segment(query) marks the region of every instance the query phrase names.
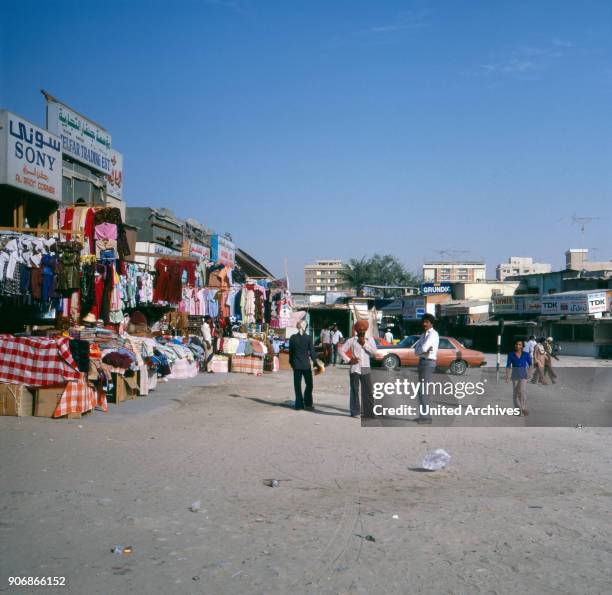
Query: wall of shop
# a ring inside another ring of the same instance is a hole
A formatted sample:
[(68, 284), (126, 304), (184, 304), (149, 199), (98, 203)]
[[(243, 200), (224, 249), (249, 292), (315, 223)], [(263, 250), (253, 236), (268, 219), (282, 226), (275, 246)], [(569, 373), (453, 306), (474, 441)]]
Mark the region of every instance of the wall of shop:
[(468, 283), (453, 283), (453, 297), (457, 300), (490, 300), (494, 292), (501, 295), (513, 295), (519, 286), (518, 280), (513, 282), (490, 282)]

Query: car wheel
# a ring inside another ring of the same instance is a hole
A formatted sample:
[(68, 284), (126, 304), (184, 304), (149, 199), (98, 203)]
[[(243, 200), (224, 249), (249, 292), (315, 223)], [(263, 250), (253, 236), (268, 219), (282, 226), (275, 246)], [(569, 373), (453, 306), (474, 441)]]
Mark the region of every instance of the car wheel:
[(467, 363), (463, 360), (454, 360), (450, 366), (450, 370), (452, 374), (457, 375), (464, 375), (468, 367)]
[(395, 355), (388, 355), (384, 358), (383, 362), (383, 366), (388, 370), (394, 370), (400, 367), (400, 362), (399, 358)]

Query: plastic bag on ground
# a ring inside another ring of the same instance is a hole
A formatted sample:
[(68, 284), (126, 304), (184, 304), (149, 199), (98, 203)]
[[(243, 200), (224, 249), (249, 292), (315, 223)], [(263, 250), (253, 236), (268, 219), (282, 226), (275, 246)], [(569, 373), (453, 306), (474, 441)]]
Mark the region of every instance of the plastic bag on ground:
[(427, 453), (423, 460), (422, 465), (423, 469), (434, 471), (442, 469), (446, 467), (450, 461), (451, 457), (445, 450), (439, 448), (434, 450)]

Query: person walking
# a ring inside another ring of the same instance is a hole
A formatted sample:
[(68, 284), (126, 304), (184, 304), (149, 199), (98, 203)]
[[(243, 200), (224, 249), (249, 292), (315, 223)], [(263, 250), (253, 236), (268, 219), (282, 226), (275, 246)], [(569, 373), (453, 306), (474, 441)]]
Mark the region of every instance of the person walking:
[[(339, 349), (340, 356), (343, 361), (350, 364), (349, 376), (350, 386), (350, 400), (349, 405), (351, 417), (358, 418), (361, 412), (366, 417), (371, 417), (373, 413), (373, 388), (371, 374), (370, 357), (375, 355), (377, 350), (375, 342), (365, 336), (369, 326), (368, 321), (360, 320), (353, 326), (357, 335), (342, 343)], [(350, 350), (351, 357), (347, 356)]]
[(326, 365), (330, 363), (332, 348), (332, 335), (331, 328), (324, 327), (321, 331), (320, 336), (320, 342), (323, 348), (323, 360)]
[(553, 337), (548, 337), (543, 344), (545, 352), (544, 373), (544, 379), (548, 375), (550, 379), (552, 384), (556, 384), (557, 375), (553, 369), (553, 357), (558, 359), (554, 351), (553, 342)]
[(334, 368), (337, 362), (339, 345), (343, 338), (343, 336), (341, 332), (338, 328), (336, 324), (334, 324), (331, 329), (332, 333), (331, 332), (332, 352), (332, 361)]
[(533, 356), (535, 347), (537, 343), (536, 342), (535, 337), (536, 336), (532, 335), (528, 338), (530, 339), (525, 343), (523, 351), (527, 353), (533, 361)]
[(210, 362), (213, 356), (212, 332), (211, 327), (213, 323), (211, 316), (207, 315), (203, 318), (203, 323), (201, 328), (202, 334), (205, 353), (205, 371), (210, 371)]
[[(293, 370), (295, 399), (294, 409), (299, 410), (313, 410), (313, 375), (311, 366), (311, 362), (318, 370), (318, 365), (316, 362), (316, 354), (312, 339), (306, 332), (306, 322), (302, 320), (297, 323), (298, 332), (290, 337), (289, 344), (289, 362)], [(302, 393), (302, 379), (304, 379), (305, 385), (305, 389)]]
[(424, 332), (414, 346), (415, 352), (419, 357), (418, 372), (419, 381), (420, 385), (419, 390), (419, 415), (414, 421), (420, 424), (431, 424), (432, 420), (429, 410), (429, 385), (432, 381), (434, 372), (436, 368), (437, 356), (439, 345), (439, 334), (434, 328), (435, 317), (427, 312), (422, 318), (422, 324)]
[(538, 382), (545, 385), (548, 384), (544, 375), (544, 371), (546, 360), (546, 351), (543, 344), (543, 339), (539, 339), (534, 347), (533, 358), (534, 373), (531, 382), (533, 384), (537, 384)]
[(508, 353), (506, 365), (506, 382), (510, 382), (510, 372), (513, 388), (513, 399), (514, 407), (518, 407), (524, 416), (528, 416), (528, 411), (526, 407), (526, 385), (532, 365), (532, 360), (530, 354), (524, 350), (522, 341), (517, 340), (514, 345), (514, 351)]
[(390, 328), (387, 328), (387, 329), (384, 335), (384, 339), (387, 343), (392, 344), (393, 344), (394, 338)]

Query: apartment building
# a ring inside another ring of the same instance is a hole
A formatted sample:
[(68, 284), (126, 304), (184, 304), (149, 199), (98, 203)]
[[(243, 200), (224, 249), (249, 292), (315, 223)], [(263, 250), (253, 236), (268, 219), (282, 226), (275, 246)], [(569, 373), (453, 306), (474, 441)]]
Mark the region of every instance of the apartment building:
[(432, 261), (423, 263), (423, 279), (424, 283), (463, 282), (483, 281), (486, 280), (486, 264), (481, 261)]
[(533, 262), (533, 258), (529, 257), (523, 257), (511, 256), (507, 263), (499, 264), (496, 268), (496, 277), (498, 281), (504, 281), (508, 277), (520, 275), (538, 274), (551, 272), (552, 269), (551, 264)]
[(341, 272), (349, 268), (341, 260), (333, 259), (328, 259), (324, 260), (318, 260), (314, 263), (308, 264), (304, 266), (305, 280), (305, 293), (345, 291), (349, 289), (347, 285), (342, 277)]

